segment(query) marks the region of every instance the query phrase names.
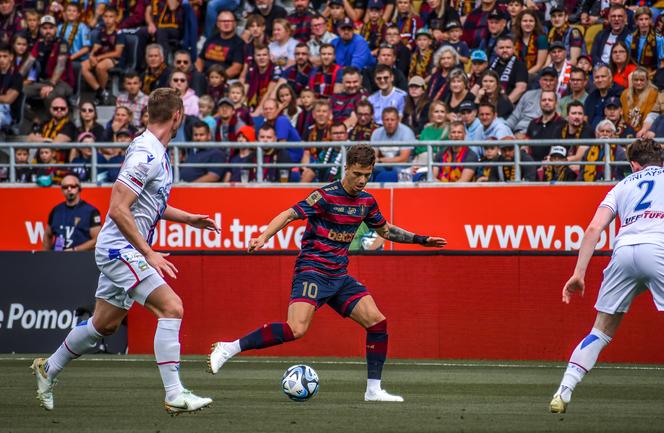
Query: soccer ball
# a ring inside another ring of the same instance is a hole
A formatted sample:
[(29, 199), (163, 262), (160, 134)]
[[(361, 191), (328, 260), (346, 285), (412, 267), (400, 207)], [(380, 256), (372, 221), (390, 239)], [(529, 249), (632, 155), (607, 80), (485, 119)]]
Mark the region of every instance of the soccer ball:
[(313, 397), (317, 394), (319, 387), (319, 379), (317, 373), (310, 367), (306, 365), (294, 365), (287, 369), (282, 378), (281, 383), (283, 392), (292, 400), (297, 401), (305, 401)]

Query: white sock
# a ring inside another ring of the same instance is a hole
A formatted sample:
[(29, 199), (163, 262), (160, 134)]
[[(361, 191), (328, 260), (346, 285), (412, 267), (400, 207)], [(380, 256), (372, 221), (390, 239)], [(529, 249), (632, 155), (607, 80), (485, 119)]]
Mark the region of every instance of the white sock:
[(83, 321), (71, 330), (61, 345), (47, 360), (44, 368), (50, 379), (55, 378), (70, 361), (90, 352), (96, 348), (98, 342), (103, 336), (97, 332), (92, 323), (92, 316), (87, 321)]
[(166, 401), (172, 401), (182, 393), (183, 389), (179, 376), (180, 356), (179, 329), (180, 329), (181, 319), (172, 319), (160, 318), (158, 322), (157, 328), (154, 339), (154, 350), (156, 359), (166, 394)]
[(591, 332), (581, 341), (572, 354), (566, 371), (565, 372), (558, 391), (561, 395), (564, 401), (569, 401), (576, 386), (583, 378), (594, 366), (600, 353), (606, 345), (610, 343), (611, 338), (596, 328), (592, 328)]
[(231, 355), (232, 356), (234, 356), (241, 352), (240, 341), (239, 339), (238, 339), (234, 341), (226, 344), (226, 348)]
[(367, 379), (367, 392), (376, 392), (381, 390), (381, 380), (379, 379)]

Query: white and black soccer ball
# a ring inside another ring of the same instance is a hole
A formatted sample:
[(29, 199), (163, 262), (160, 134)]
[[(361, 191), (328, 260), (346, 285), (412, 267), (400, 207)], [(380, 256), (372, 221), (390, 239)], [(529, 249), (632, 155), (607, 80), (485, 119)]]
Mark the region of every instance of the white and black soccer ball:
[(282, 377), (281, 384), (284, 394), (294, 401), (305, 401), (313, 397), (318, 393), (319, 387), (319, 378), (314, 369), (306, 365), (295, 365), (288, 368)]

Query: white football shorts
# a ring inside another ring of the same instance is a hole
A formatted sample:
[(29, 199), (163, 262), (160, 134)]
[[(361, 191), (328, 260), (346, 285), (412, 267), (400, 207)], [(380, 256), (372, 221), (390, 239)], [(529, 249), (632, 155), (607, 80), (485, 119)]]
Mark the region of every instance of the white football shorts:
[(614, 251), (610, 262), (605, 270), (603, 279), (595, 306), (596, 310), (610, 314), (627, 312), (634, 297), (647, 289), (651, 291), (656, 308), (660, 311), (664, 311), (664, 246), (657, 244), (637, 244), (621, 246)]
[(95, 297), (106, 301), (115, 306), (126, 310), (130, 309), (135, 300), (143, 306), (147, 298), (156, 288), (167, 283), (149, 264), (141, 253), (131, 248), (126, 249), (105, 251), (100, 249), (96, 250), (95, 258), (98, 267), (101, 272)]

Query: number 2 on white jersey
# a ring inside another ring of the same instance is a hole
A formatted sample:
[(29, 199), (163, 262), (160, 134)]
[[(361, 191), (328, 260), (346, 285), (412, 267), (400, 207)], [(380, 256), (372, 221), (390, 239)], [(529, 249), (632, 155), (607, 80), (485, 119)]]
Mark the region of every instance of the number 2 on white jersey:
[(652, 205), (652, 201), (645, 201), (645, 200), (653, 190), (655, 182), (654, 180), (644, 180), (637, 185), (639, 189), (643, 189), (644, 184), (646, 189), (643, 196), (636, 206), (634, 211), (641, 211), (647, 209)]

